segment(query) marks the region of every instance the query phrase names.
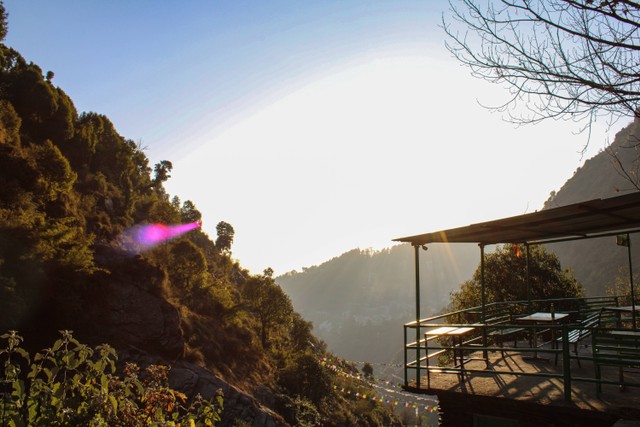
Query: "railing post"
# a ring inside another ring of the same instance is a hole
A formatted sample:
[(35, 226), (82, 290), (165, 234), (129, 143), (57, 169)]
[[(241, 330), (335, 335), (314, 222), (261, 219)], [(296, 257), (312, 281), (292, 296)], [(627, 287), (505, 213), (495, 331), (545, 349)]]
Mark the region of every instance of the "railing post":
[(488, 348), (488, 341), (486, 323), (486, 297), (485, 284), (486, 286), (485, 277), (485, 251), (484, 253), (485, 245), (482, 243), (479, 244), (481, 257), (480, 263), (481, 273), (481, 301), (482, 307), (481, 312), (482, 314), (483, 330), (483, 355), (488, 369), (489, 367)]
[(570, 346), (568, 335), (568, 326), (563, 323), (561, 332), (562, 334), (562, 344), (563, 366), (564, 388), (564, 398), (566, 402), (571, 402), (571, 374), (570, 367), (571, 365), (569, 348)]
[(529, 243), (525, 243), (526, 251), (526, 277), (527, 287), (526, 291), (527, 295), (527, 306), (528, 314), (533, 314), (531, 295), (531, 275), (530, 271), (531, 265), (531, 260), (530, 247)]
[(404, 337), (404, 384), (406, 388), (408, 385), (408, 369), (407, 365), (408, 363), (407, 356), (408, 358), (407, 349), (407, 324), (403, 325)]
[(628, 251), (629, 272), (630, 280), (630, 291), (632, 311), (632, 319), (633, 329), (636, 329), (637, 325), (636, 321), (635, 300), (634, 284), (633, 275), (632, 259), (631, 252), (631, 241), (629, 233), (627, 233)]

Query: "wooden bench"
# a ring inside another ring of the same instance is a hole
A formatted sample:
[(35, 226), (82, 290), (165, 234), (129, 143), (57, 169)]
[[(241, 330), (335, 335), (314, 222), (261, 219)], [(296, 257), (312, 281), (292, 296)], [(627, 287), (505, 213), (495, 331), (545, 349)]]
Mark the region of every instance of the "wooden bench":
[(603, 329), (597, 328), (592, 334), (593, 356), (593, 360), (597, 382), (597, 392), (601, 393), (602, 389), (601, 374), (601, 367), (606, 366), (619, 367), (619, 384), (623, 386), (625, 385), (640, 386), (640, 383), (624, 383), (624, 368), (640, 368), (640, 331), (625, 329)]
[[(580, 341), (590, 336), (593, 329), (597, 327), (602, 326), (601, 322), (602, 318), (602, 308), (617, 305), (617, 297), (601, 297), (597, 298), (580, 300), (578, 304), (578, 318), (575, 326), (568, 331), (568, 343), (573, 345), (573, 348), (579, 368), (581, 365), (578, 350)], [(562, 344), (562, 336), (557, 339), (558, 344)], [(556, 352), (555, 359), (556, 365), (558, 361), (558, 355)]]
[(514, 325), (513, 315), (509, 306), (505, 305), (494, 305), (486, 307), (484, 322), (487, 324), (487, 334), (495, 339), (497, 343), (503, 350), (501, 350), (502, 357), (504, 357), (504, 347), (503, 342), (509, 337), (513, 337), (514, 343), (514, 347), (517, 347), (517, 334), (524, 331), (525, 328)]

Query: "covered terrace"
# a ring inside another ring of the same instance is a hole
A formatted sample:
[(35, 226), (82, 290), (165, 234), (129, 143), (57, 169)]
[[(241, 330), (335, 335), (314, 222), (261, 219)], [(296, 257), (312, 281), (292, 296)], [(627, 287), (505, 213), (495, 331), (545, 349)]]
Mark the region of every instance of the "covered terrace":
[[(640, 336), (633, 282), (632, 252), (630, 235), (640, 231), (640, 192), (610, 198), (594, 200), (517, 216), (395, 239), (413, 245), (415, 256), (415, 294), (416, 320), (404, 325), (404, 377), (406, 389), (418, 392), (430, 392), (432, 376), (446, 375), (462, 385), (473, 374), (504, 376), (533, 377), (558, 381), (562, 386), (562, 396), (566, 402), (572, 401), (572, 384), (586, 383), (595, 390), (603, 385), (638, 386), (638, 378), (631, 373), (624, 376), (629, 360), (636, 359), (635, 365), (640, 364)], [(529, 246), (596, 238), (610, 236), (612, 248), (626, 245), (629, 267), (630, 295), (591, 297), (556, 300), (532, 300), (529, 267)], [(481, 277), (481, 306), (421, 319), (420, 252), (437, 243), (475, 243), (479, 245)], [(524, 245), (527, 262), (527, 299), (522, 301), (487, 302), (485, 288), (485, 250), (486, 246), (507, 243)], [(556, 369), (535, 370), (515, 369), (495, 359), (505, 360), (505, 352), (527, 363), (529, 359), (540, 360), (540, 355), (549, 357), (549, 366), (560, 366)], [(617, 352), (611, 365), (605, 358), (609, 348), (622, 346), (629, 349)], [(594, 367), (592, 376), (586, 374), (581, 362)], [(614, 367), (616, 375), (607, 375), (605, 365)], [(602, 374), (595, 372), (601, 367)]]

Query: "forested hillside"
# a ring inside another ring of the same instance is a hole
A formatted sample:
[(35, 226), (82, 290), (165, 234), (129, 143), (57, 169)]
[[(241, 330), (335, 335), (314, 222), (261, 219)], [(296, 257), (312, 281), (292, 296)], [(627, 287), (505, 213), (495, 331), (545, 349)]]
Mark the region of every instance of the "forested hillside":
[[(117, 348), (121, 361), (134, 361), (144, 366), (157, 362), (171, 366), (169, 380), (191, 398), (198, 392), (211, 397), (220, 388), (224, 393), (223, 425), (369, 425), (390, 424), (389, 412), (373, 401), (366, 401), (335, 392), (350, 385), (320, 364), (320, 358), (326, 356), (318, 340), (311, 334), (311, 325), (293, 310), (291, 302), (269, 274), (251, 275), (230, 257), (234, 228), (219, 218), (204, 219), (219, 223), (215, 242), (199, 228), (146, 250), (132, 247), (131, 232), (141, 225), (192, 223), (202, 218), (194, 202), (169, 196), (163, 186), (173, 170), (170, 160), (151, 165), (141, 146), (119, 134), (111, 120), (96, 112), (77, 112), (71, 99), (54, 82), (54, 74), (26, 61), (18, 52), (0, 43), (0, 331), (18, 330), (31, 350), (39, 350), (59, 337), (58, 330), (73, 330), (75, 338), (92, 345), (106, 342)], [(6, 16), (2, 8), (1, 38), (7, 33)]]
[[(638, 190), (640, 148), (637, 141), (640, 136), (640, 124), (637, 120), (620, 131), (608, 149), (585, 161), (584, 165), (576, 170), (573, 176), (556, 192), (552, 192), (550, 197), (546, 202), (544, 208), (556, 207), (593, 199), (610, 197)], [(615, 236), (549, 245), (547, 246), (558, 255), (563, 267), (572, 269), (575, 276), (584, 286), (588, 295), (603, 295), (607, 288), (615, 283), (616, 276), (628, 280), (628, 256), (626, 247), (617, 246)], [(640, 242), (637, 235), (632, 236), (633, 262), (638, 267), (638, 246)]]
[[(403, 341), (402, 324), (415, 319), (415, 280), (414, 249), (409, 245), (398, 245), (381, 251), (355, 249), (318, 266), (280, 276), (276, 280), (291, 298), (297, 310), (307, 319), (312, 321), (316, 335), (326, 341), (330, 350), (352, 360), (382, 363), (401, 361)], [(431, 245), (426, 253), (421, 251), (421, 313), (423, 317), (436, 313), (448, 304), (450, 291), (458, 290), (460, 283), (470, 278), (479, 261), (479, 251), (476, 245)]]

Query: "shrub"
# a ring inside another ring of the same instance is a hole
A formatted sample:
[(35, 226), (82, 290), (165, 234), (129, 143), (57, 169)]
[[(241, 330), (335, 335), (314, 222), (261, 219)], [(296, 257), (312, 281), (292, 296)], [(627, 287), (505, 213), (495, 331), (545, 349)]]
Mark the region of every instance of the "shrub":
[(220, 391), (215, 399), (205, 400), (199, 395), (189, 403), (185, 395), (168, 387), (167, 375), (169, 370), (167, 366), (151, 365), (142, 374), (136, 364), (127, 364), (122, 378), (115, 375), (116, 351), (108, 345), (102, 345), (92, 348), (76, 341), (70, 331), (61, 331), (62, 337), (49, 348), (32, 357), (21, 346), (23, 339), (14, 330), (0, 336), (4, 343), (0, 350), (0, 361), (4, 366), (4, 372), (0, 379), (0, 424), (10, 426), (44, 425), (67, 426), (83, 425), (90, 426), (137, 426), (150, 425), (173, 426), (213, 426), (221, 420), (222, 398)]

